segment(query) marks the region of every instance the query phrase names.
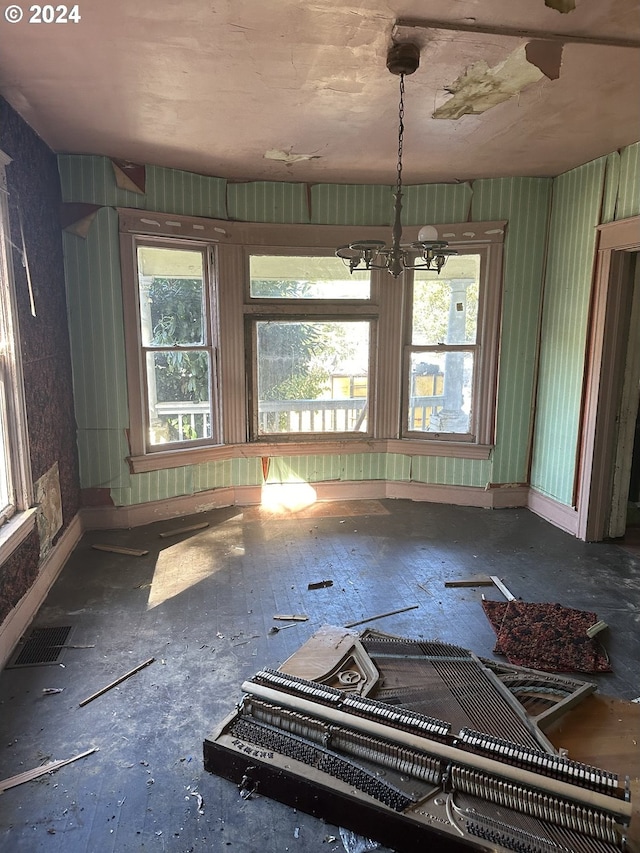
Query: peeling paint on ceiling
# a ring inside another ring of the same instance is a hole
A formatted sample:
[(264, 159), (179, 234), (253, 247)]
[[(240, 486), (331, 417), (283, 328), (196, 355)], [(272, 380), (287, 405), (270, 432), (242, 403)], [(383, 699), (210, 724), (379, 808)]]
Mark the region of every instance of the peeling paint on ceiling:
[(545, 5), (550, 8), (563, 13), (567, 13), (574, 10), (576, 6), (575, 0), (545, 0)]
[(321, 155), (314, 154), (290, 153), (277, 149), (270, 149), (265, 152), (264, 157), (266, 159), (281, 161), (290, 164), (317, 159), (319, 159)]
[[(166, 167), (235, 180), (389, 185), (397, 167), (398, 80), (386, 69), (385, 56), (392, 40), (415, 40), (422, 48), (420, 68), (407, 79), (404, 177), (407, 184), (467, 181), (481, 177), (554, 175), (638, 141), (640, 124), (640, 19), (637, 0), (570, 0), (576, 8), (567, 15), (539, 0), (506, 4), (505, 0), (372, 0), (347, 5), (341, 0), (220, 0), (159, 3), (155, 0), (95, 2), (79, 24), (55, 29), (16, 24), (0, 48), (0, 92), (52, 149), (65, 154), (95, 154), (135, 164)], [(433, 121), (431, 114), (441, 108), (464, 117), (458, 121)], [(511, 54), (529, 42), (528, 55), (517, 55), (517, 80), (511, 81)], [(554, 41), (565, 45), (560, 57), (532, 43)], [(469, 91), (456, 94), (451, 81), (462, 81), (474, 69)], [(125, 162), (124, 175), (141, 186)], [(567, 0), (549, 0), (568, 11)], [(487, 107), (506, 99), (497, 110)]]
[(476, 62), (446, 88), (453, 96), (433, 112), (433, 119), (458, 119), (465, 115), (479, 115), (518, 94), (528, 86), (540, 80), (543, 76), (542, 71), (527, 60), (525, 45), (521, 45), (503, 61), (490, 68), (485, 61)]

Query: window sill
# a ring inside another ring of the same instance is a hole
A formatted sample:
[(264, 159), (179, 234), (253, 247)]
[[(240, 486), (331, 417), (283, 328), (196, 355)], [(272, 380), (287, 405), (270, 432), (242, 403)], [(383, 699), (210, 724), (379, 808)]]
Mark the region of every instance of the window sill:
[(435, 456), (485, 460), (490, 458), (493, 446), (449, 441), (427, 441), (416, 439), (367, 439), (361, 438), (333, 440), (319, 440), (315, 438), (308, 441), (284, 442), (265, 441), (231, 445), (223, 445), (157, 452), (128, 458), (131, 473), (136, 474), (238, 458), (313, 455), (333, 455), (367, 453), (397, 453), (410, 456)]
[(0, 528), (0, 564), (3, 564), (15, 550), (27, 537), (35, 527), (36, 521), (36, 507), (16, 514)]

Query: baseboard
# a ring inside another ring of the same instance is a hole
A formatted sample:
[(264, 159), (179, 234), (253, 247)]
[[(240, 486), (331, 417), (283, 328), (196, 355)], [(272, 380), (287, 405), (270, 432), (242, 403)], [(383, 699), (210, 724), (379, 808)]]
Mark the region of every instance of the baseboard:
[(530, 510), (555, 526), (577, 537), (578, 525), (578, 513), (576, 509), (563, 504), (552, 498), (541, 493), (530, 487), (529, 490), (527, 506)]
[(25, 633), (67, 560), (77, 544), (83, 532), (81, 517), (76, 514), (44, 561), (34, 583), (8, 615), (0, 627), (0, 669), (5, 666), (16, 645)]
[(228, 487), (131, 506), (106, 506), (86, 507), (81, 510), (83, 530), (125, 529), (227, 506), (253, 506), (271, 502), (292, 507), (319, 501), (342, 500), (368, 500), (390, 498), (488, 508), (521, 507), (527, 506), (528, 487), (520, 484), (490, 487), (453, 486), (404, 481), (369, 480), (365, 481), (337, 481), (310, 483), (271, 483), (261, 486)]

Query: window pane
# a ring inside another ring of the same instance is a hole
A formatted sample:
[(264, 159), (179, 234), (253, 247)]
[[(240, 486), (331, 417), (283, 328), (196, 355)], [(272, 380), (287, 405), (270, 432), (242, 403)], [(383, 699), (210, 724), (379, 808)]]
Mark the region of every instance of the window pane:
[(413, 345), (424, 345), (476, 343), (480, 262), (479, 255), (451, 256), (440, 275), (434, 272), (423, 270), (414, 272), (412, 339)]
[(370, 327), (368, 321), (350, 322), (333, 321), (307, 322), (285, 321), (257, 321), (257, 341), (258, 431), (261, 435), (279, 433), (321, 433), (367, 431), (367, 386)]
[(203, 301), (203, 255), (201, 251), (168, 249), (155, 247), (141, 246), (138, 250), (138, 266), (142, 341), (144, 346), (168, 346), (205, 343), (205, 331)]
[(350, 274), (341, 260), (331, 256), (316, 257), (263, 255), (251, 255), (250, 260), (250, 297), (257, 298), (297, 299), (370, 299), (370, 275), (367, 271)]
[(466, 434), (470, 432), (471, 396), (473, 381), (474, 356), (473, 352), (418, 353), (413, 352), (410, 359), (408, 429), (411, 431)]
[(6, 388), (4, 382), (0, 381), (0, 513), (4, 513), (12, 503), (11, 492), (10, 446), (5, 413)]
[(210, 438), (212, 434), (210, 403), (210, 358), (208, 352), (189, 350), (170, 352), (147, 352), (147, 376), (149, 405), (150, 443), (154, 444)]

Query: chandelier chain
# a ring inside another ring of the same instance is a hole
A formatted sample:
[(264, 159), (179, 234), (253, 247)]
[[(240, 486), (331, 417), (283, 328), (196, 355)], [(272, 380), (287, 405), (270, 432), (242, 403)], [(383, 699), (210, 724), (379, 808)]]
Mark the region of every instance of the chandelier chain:
[(399, 76), (397, 173), (393, 209), (393, 219), (390, 244), (378, 239), (357, 240), (338, 248), (335, 253), (345, 264), (351, 273), (361, 270), (386, 270), (396, 279), (406, 270), (432, 269), (439, 274), (449, 255), (458, 254), (455, 250), (449, 249), (446, 241), (438, 239), (438, 231), (432, 226), (425, 226), (418, 231), (417, 240), (406, 244), (402, 242), (403, 232), (402, 223), (404, 116), (405, 75), (414, 73), (419, 63), (419, 47), (411, 43), (393, 45), (388, 51), (387, 70)]
[(399, 117), (398, 132), (398, 153), (397, 174), (396, 193), (401, 192), (402, 188), (402, 164), (403, 148), (404, 126), (404, 93), (405, 89), (404, 84), (404, 72), (400, 75), (400, 82), (399, 87), (400, 91), (399, 108), (398, 113)]

